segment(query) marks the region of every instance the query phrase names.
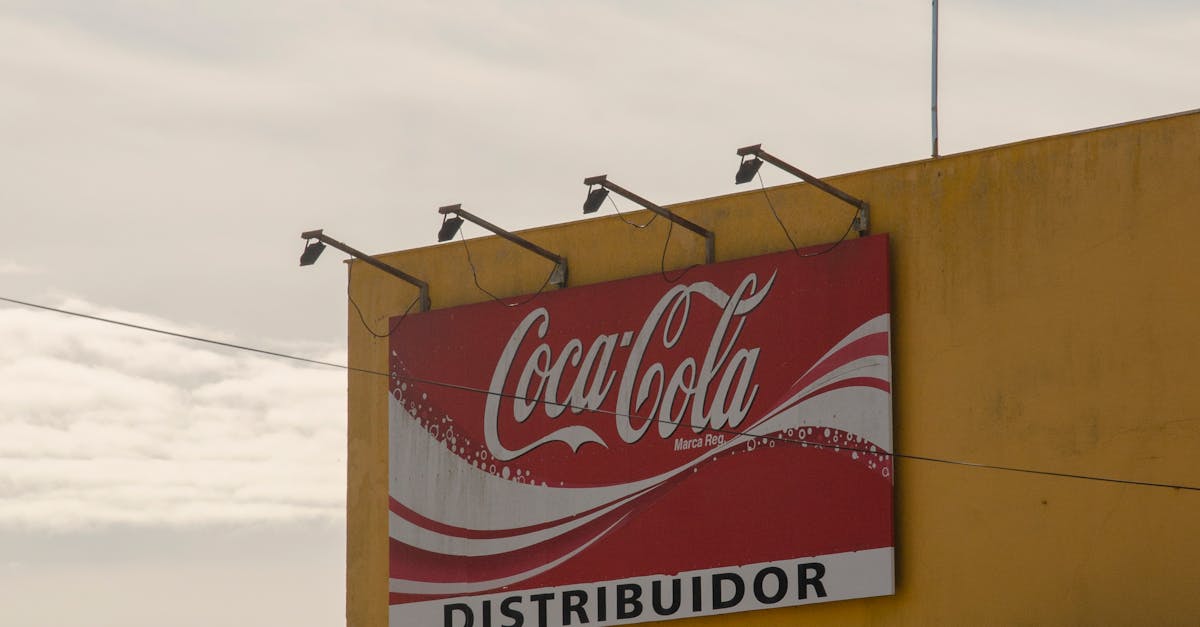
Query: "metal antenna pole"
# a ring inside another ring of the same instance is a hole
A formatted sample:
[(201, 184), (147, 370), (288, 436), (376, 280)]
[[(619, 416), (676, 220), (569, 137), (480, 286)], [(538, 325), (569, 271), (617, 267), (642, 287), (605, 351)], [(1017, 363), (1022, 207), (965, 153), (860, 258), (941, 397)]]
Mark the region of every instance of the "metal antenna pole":
[(932, 70), (931, 91), (932, 151), (932, 157), (937, 158), (939, 154), (938, 139), (938, 0), (932, 0)]

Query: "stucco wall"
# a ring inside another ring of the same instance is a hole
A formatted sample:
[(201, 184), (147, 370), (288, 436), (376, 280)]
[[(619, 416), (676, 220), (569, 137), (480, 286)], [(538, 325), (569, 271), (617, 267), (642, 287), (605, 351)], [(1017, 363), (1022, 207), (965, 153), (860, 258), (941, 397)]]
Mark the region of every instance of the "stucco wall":
[[(1194, 112), (829, 178), (832, 183), (872, 203), (872, 233), (889, 233), (892, 251), (895, 430), (897, 453), (960, 461), (1152, 482), (1200, 485), (1200, 381), (1190, 361), (1200, 352), (1200, 247), (1193, 240), (1200, 228), (1200, 113)], [(897, 592), (896, 596), (670, 622), (677, 627), (717, 625), (1188, 624), (1200, 615), (1200, 492), (1035, 475), (901, 458), (896, 469)], [(349, 376), (347, 616), (352, 627), (387, 625), (387, 379), (353, 372)], [(569, 258), (572, 286), (658, 272), (666, 220), (639, 231), (607, 216), (525, 231), (526, 238)], [(717, 260), (742, 258), (789, 247), (759, 190), (675, 205), (671, 209), (716, 232)], [(383, 260), (430, 282), (433, 306), (441, 308), (488, 299), (474, 287), (461, 242), (382, 255)], [(778, 211), (800, 246), (838, 239), (854, 210), (803, 184), (768, 189)], [(501, 296), (535, 291), (551, 268), (549, 262), (495, 237), (469, 240), (481, 283)], [(377, 332), (416, 296), (409, 286), (360, 263), (352, 266), (351, 293)], [(387, 372), (387, 341), (371, 337), (349, 309), (350, 366)], [(667, 259), (669, 269), (703, 261), (703, 240), (677, 227)]]

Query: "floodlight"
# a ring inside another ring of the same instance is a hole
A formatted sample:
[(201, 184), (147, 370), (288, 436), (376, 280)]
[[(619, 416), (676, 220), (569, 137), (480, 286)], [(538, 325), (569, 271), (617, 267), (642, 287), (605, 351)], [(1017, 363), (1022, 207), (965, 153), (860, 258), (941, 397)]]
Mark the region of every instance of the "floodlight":
[(583, 214), (589, 214), (594, 213), (599, 209), (609, 193), (608, 189), (601, 187), (590, 188), (587, 197), (583, 206)]
[(453, 239), (460, 229), (464, 221), (462, 217), (454, 217), (446, 218), (444, 217), (442, 225), (438, 232), (437, 237), (439, 242), (445, 242)]
[(327, 246), (319, 241), (309, 241), (306, 245), (304, 250), (300, 258), (300, 266), (306, 266), (314, 264)]
[(758, 172), (764, 162), (756, 157), (749, 159), (743, 159), (735, 176), (735, 184), (741, 184), (746, 183), (752, 180)]

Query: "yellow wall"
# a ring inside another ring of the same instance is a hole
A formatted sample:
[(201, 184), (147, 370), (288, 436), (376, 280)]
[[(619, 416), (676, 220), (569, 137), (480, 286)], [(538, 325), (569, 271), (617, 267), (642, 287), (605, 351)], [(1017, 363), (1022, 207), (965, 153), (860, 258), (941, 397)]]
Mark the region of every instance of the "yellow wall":
[[(1200, 115), (1194, 112), (834, 177), (828, 180), (872, 204), (872, 232), (890, 234), (893, 278), (894, 426), (898, 453), (1024, 468), (1200, 486), (1200, 377), (1192, 360), (1200, 355)], [(896, 471), (896, 596), (669, 622), (674, 627), (860, 624), (873, 625), (996, 625), (1193, 624), (1200, 615), (1200, 492), (1069, 479), (901, 459)], [(349, 378), (349, 440), (347, 616), (352, 627), (387, 625), (386, 379), (353, 372)], [(525, 231), (526, 238), (569, 258), (572, 286), (658, 271), (665, 220), (639, 232), (607, 216)], [(783, 250), (789, 245), (758, 190), (676, 205), (671, 209), (715, 231), (718, 262)], [(473, 284), (461, 241), (381, 256), (383, 260), (430, 282), (436, 308), (486, 300)], [(838, 239), (853, 210), (804, 184), (769, 189), (774, 204), (800, 246)], [(551, 263), (495, 237), (469, 240), (482, 284), (502, 296), (534, 291), (549, 272)], [(378, 331), (416, 295), (406, 285), (361, 263), (352, 269), (351, 292)], [(350, 365), (387, 372), (386, 341), (370, 337), (350, 310)], [(677, 267), (704, 260), (702, 239), (675, 228), (667, 265)], [(564, 201), (564, 207), (578, 207), (584, 193)]]

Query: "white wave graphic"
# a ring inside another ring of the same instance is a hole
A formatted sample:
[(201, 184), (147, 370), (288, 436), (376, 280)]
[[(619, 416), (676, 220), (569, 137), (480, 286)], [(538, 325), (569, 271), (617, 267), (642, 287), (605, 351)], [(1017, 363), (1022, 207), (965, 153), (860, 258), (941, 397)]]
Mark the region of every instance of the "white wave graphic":
[(452, 452), (420, 426), (398, 399), (389, 399), (390, 443), (389, 487), (391, 496), (421, 516), (452, 526), (480, 530), (511, 530), (569, 518), (615, 502), (665, 481), (677, 471), (625, 484), (587, 488), (565, 488), (518, 483), (489, 473), (476, 467)]
[[(853, 342), (872, 334), (883, 333), (888, 334), (889, 342), (888, 356), (890, 352), (890, 314), (882, 314), (861, 325), (832, 347), (803, 374), (795, 381), (799, 381), (838, 351)], [(887, 376), (882, 378), (891, 383), (890, 369)]]
[(407, 544), (429, 552), (464, 557), (477, 557), (506, 553), (530, 547), (556, 538), (588, 524), (606, 515), (637, 498), (640, 493), (618, 500), (588, 515), (570, 519), (560, 524), (535, 531), (501, 538), (466, 538), (445, 534), (422, 527), (405, 519), (393, 512), (389, 512), (389, 533), (392, 538), (402, 539)]
[[(503, 531), (560, 521), (541, 530), (500, 538), (465, 538), (430, 530), (392, 513), (389, 523), (390, 536), (411, 546), (443, 555), (465, 557), (494, 555), (532, 547), (584, 526), (639, 497), (642, 493), (714, 457), (759, 436), (807, 426), (838, 429), (876, 446), (883, 453), (891, 451), (890, 393), (867, 386), (845, 387), (803, 398), (825, 386), (853, 377), (868, 377), (890, 382), (890, 360), (885, 356), (871, 356), (853, 360), (816, 379), (781, 403), (741, 435), (733, 437), (699, 457), (659, 476), (618, 485), (590, 488), (565, 488), (518, 483), (493, 475), (470, 464), (427, 433), (396, 398), (389, 397), (390, 443), (390, 493), (393, 498), (424, 517), (451, 526), (476, 530)], [(827, 352), (808, 372), (813, 370), (847, 344), (870, 334), (889, 331), (887, 314), (866, 322)], [(461, 593), (438, 584), (392, 580), (393, 591), (421, 594)], [(587, 541), (586, 546), (603, 536), (611, 527)], [(532, 570), (520, 578), (535, 576)]]
[(389, 582), (389, 591), (395, 593), (438, 595), (467, 594), (491, 590), (515, 584), (547, 571), (569, 560), (590, 546), (622, 522), (629, 515), (625, 515), (575, 549), (557, 559), (534, 568), (503, 578), (484, 581), (464, 582), (428, 582), (391, 578)]

